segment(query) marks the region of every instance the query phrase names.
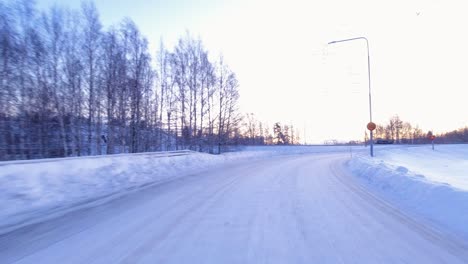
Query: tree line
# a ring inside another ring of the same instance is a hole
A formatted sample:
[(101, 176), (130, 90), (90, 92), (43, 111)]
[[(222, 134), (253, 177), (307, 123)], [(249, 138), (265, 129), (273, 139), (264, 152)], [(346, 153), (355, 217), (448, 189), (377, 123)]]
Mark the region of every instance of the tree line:
[[(436, 136), (436, 141), (439, 143), (468, 143), (468, 128), (463, 128), (445, 133), (435, 134), (431, 131), (424, 131), (417, 126), (415, 126), (408, 122), (401, 120), (397, 114), (389, 119), (388, 124), (377, 124), (376, 128), (374, 131), (374, 136), (375, 140), (383, 139), (389, 142), (397, 144), (424, 144), (432, 142), (430, 138), (432, 135)], [(365, 141), (367, 143), (369, 139), (366, 130)]]
[(200, 40), (187, 33), (181, 37), (173, 48), (167, 48), (162, 41), (153, 59), (146, 39), (132, 20), (127, 18), (117, 25), (104, 29), (99, 17), (99, 13), (93, 2), (82, 2), (81, 9), (76, 10), (54, 6), (40, 13), (32, 0), (0, 1), (0, 160), (41, 158), (126, 153), (167, 150), (188, 149), (213, 153), (222, 145), (255, 141), (256, 144), (264, 144), (264, 140), (248, 138), (241, 127), (244, 123), (238, 109), (239, 83), (236, 75), (224, 61), (222, 55), (214, 59)]
[(388, 124), (377, 124), (376, 128), (374, 131), (374, 136), (375, 140), (382, 139), (399, 144), (414, 144), (425, 143), (427, 135), (424, 131), (417, 126), (413, 126), (411, 123), (401, 120), (397, 114), (389, 119)]
[(276, 122), (271, 126), (262, 122), (257, 119), (253, 113), (248, 113), (242, 117), (241, 130), (240, 136), (235, 137), (236, 141), (233, 143), (240, 145), (296, 145), (300, 144), (300, 135), (297, 129), (292, 125), (282, 125), (281, 122)]
[(451, 144), (453, 144), (468, 143), (468, 127), (464, 127), (456, 130), (435, 135), (438, 143)]
[(269, 144), (293, 144), (299, 141), (288, 125), (281, 128), (288, 131), (281, 137), (272, 135), (273, 128), (264, 125), (251, 114), (241, 115), (238, 110), (239, 82), (236, 75), (225, 62), (222, 55), (213, 58), (200, 39), (194, 37), (188, 32), (178, 40), (174, 47), (168, 49), (162, 41), (152, 57), (147, 40), (132, 20), (127, 18), (105, 30), (99, 18), (99, 13), (93, 2), (83, 2), (79, 10), (53, 6), (46, 11), (39, 11), (32, 0), (0, 1), (0, 160), (42, 158), (188, 149), (212, 153), (220, 151), (223, 146), (242, 144), (258, 145)]

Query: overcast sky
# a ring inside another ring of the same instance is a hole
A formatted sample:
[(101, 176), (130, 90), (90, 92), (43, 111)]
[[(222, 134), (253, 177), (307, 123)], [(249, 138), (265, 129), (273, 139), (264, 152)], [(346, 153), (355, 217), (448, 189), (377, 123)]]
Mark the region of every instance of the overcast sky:
[[(208, 50), (215, 56), (221, 52), (238, 76), (241, 95), (240, 103), (241, 111), (256, 114), (259, 119), (272, 125), (276, 121), (291, 123), (300, 128), (302, 135), (306, 130), (307, 142), (320, 143), (328, 139), (362, 139), (369, 117), (366, 46), (364, 41), (349, 42), (327, 46), (328, 41), (364, 36), (368, 38), (370, 43), (373, 108), (374, 122), (383, 123), (395, 114), (425, 130), (448, 131), (468, 125), (468, 29), (467, 3), (463, 1), (413, 0), (373, 1), (369, 0), (353, 1), (326, 0), (322, 1), (212, 0), (183, 0), (161, 1), (135, 0), (95, 0), (103, 25), (118, 24), (125, 17), (132, 18), (149, 41), (154, 55), (161, 36), (167, 44), (171, 45), (188, 30), (195, 36), (200, 36)], [(81, 5), (79, 0), (58, 1), (50, 0), (37, 0), (41, 9), (54, 3), (77, 8)]]

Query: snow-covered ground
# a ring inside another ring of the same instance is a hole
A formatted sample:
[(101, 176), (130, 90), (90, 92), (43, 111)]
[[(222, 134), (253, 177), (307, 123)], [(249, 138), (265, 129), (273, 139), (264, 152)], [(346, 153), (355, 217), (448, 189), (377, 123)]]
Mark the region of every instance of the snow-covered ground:
[(421, 146), (376, 146), (376, 158), (370, 159), (367, 155), (368, 148), (356, 146), (280, 146), (244, 147), (240, 151), (214, 155), (203, 154), (189, 151), (133, 154), (24, 161), (0, 162), (0, 234), (31, 223), (43, 221), (77, 209), (96, 205), (137, 190), (176, 178), (183, 177), (239, 161), (268, 159), (275, 156), (330, 153), (342, 153), (347, 157), (354, 157), (348, 164), (355, 175), (371, 189), (396, 203), (406, 211), (423, 216), (427, 219), (464, 237), (468, 237), (468, 168), (468, 145), (437, 145), (434, 152), (429, 145)]
[[(107, 156), (79, 157), (69, 158), (0, 162), (0, 234), (4, 233), (25, 225), (46, 220), (77, 209), (102, 203), (136, 190), (176, 178), (194, 174), (233, 162), (245, 160), (259, 160), (281, 155), (294, 155), (308, 153), (320, 153), (350, 151), (350, 147), (318, 146), (295, 147), (291, 146), (272, 146), (268, 147), (246, 147), (242, 151), (226, 153), (222, 155), (211, 155), (188, 151), (132, 154), (122, 154)], [(353, 147), (356, 151), (363, 147)]]
[(460, 241), (437, 231), (402, 213), (384, 200), (371, 193), (352, 177), (344, 164), (351, 157), (346, 153), (320, 153), (271, 157), (276, 154), (257, 151), (257, 157), (270, 154), (269, 158), (245, 161), (238, 160), (222, 166), (146, 188), (100, 205), (80, 210), (43, 222), (0, 235), (0, 262), (7, 264), (50, 263), (233, 263), (357, 263), (361, 264), (388, 263), (446, 263), (457, 264), (468, 263), (468, 248)]
[(42, 221), (84, 206), (94, 205), (96, 201), (103, 202), (133, 190), (138, 187), (160, 182), (179, 175), (188, 171), (196, 172), (215, 164), (216, 160), (206, 155), (198, 155), (192, 152), (182, 151), (182, 152), (131, 154), (104, 156), (20, 161), (0, 162), (0, 228), (0, 234), (25, 225)]
[(436, 225), (447, 230), (451, 230), (455, 234), (468, 239), (468, 145), (436, 145), (434, 152), (429, 144), (422, 146), (409, 146), (386, 148), (377, 147), (375, 158), (369, 158), (367, 154), (357, 155), (348, 163), (354, 175), (369, 188), (396, 204), (406, 212), (415, 215), (421, 216)]

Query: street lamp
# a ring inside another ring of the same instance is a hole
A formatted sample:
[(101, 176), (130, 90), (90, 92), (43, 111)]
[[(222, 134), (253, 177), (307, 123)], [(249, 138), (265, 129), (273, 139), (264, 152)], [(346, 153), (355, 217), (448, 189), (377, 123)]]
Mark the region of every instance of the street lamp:
[[(363, 37), (357, 37), (355, 38), (346, 39), (334, 41), (329, 42), (328, 45), (344, 42), (356, 40), (365, 40), (367, 45), (368, 71), (368, 77), (369, 97), (369, 104), (370, 124), (372, 123), (375, 130), (375, 126), (372, 122), (372, 114), (371, 93), (371, 87), (370, 62), (369, 43), (367, 38)], [(370, 154), (372, 158), (374, 156), (373, 149), (373, 129), (369, 129), (370, 131)]]

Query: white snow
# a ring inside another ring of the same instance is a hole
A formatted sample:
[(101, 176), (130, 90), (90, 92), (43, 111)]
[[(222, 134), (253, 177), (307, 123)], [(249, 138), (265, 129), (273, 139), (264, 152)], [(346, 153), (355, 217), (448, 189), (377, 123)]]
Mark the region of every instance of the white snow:
[[(358, 257), (360, 263), (392, 263), (403, 261), (414, 263), (455, 263), (462, 258), (461, 263), (468, 258), (458, 239), (446, 235), (446, 229), (466, 241), (468, 233), (467, 145), (436, 146), (436, 152), (426, 145), (417, 147), (403, 146), (376, 146), (376, 158), (367, 157), (368, 148), (343, 146), (290, 147), (286, 146), (262, 147), (246, 147), (242, 151), (215, 155), (186, 151), (5, 162), (0, 162), (0, 258), (12, 261), (21, 259), (25, 263), (58, 263), (62, 262), (81, 263), (91, 259), (101, 263), (141, 260), (154, 263), (154, 259), (169, 263), (193, 262), (220, 263), (300, 263), (347, 262)], [(42, 222), (34, 228), (16, 229), (37, 222)], [(240, 254), (232, 254), (232, 248), (242, 249)], [(355, 182), (356, 178), (363, 184), (365, 188)]]
[(211, 155), (188, 151), (129, 154), (122, 154), (107, 156), (80, 157), (23, 161), (16, 161), (0, 162), (0, 234), (7, 232), (22, 226), (52, 218), (76, 209), (95, 205), (113, 199), (124, 194), (152, 184), (157, 184), (178, 177), (190, 175), (207, 169), (225, 165), (229, 162), (244, 160), (258, 160), (280, 155), (291, 155), (307, 153), (315, 153), (349, 151), (350, 147), (318, 146), (297, 147), (289, 146), (271, 146), (267, 147), (246, 147), (243, 151), (227, 153), (220, 155)]
[(79, 207), (97, 200), (104, 201), (125, 193), (145, 185), (160, 182), (187, 172), (196, 172), (220, 162), (211, 156), (185, 151), (179, 152), (153, 153), (71, 158), (24, 161), (0, 162), (0, 227), (0, 234), (20, 226), (40, 221), (54, 216), (58, 213), (68, 212), (70, 208)]
[(353, 172), (365, 185), (386, 198), (397, 204), (407, 213), (420, 216), (438, 226), (451, 231), (458, 236), (468, 238), (468, 145), (436, 145), (434, 152), (429, 145), (415, 147), (411, 146), (395, 148), (377, 148), (375, 157), (371, 158), (363, 154), (354, 157), (348, 164)]
[[(396, 210), (389, 204), (373, 195), (355, 181), (343, 165), (350, 155), (342, 152), (271, 157), (251, 162), (238, 160), (229, 164), (151, 187), (85, 210), (78, 210), (57, 218), (11, 232), (0, 236), (0, 258), (3, 263), (169, 263), (331, 263), (452, 263), (467, 263), (468, 251), (464, 245), (417, 222)], [(267, 156), (282, 152), (273, 148), (269, 154), (264, 151), (250, 151), (248, 155)], [(218, 158), (228, 160), (232, 154), (226, 154)], [(198, 158), (197, 162), (204, 163), (203, 158)], [(242, 153), (233, 155), (240, 158)]]

